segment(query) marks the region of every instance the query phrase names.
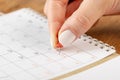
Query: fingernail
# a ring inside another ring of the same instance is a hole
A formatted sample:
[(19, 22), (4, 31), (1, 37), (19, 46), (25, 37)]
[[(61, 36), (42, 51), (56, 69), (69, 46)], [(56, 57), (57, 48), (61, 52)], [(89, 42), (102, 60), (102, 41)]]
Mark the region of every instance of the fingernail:
[(58, 44), (55, 38), (54, 40), (53, 36), (50, 40), (51, 44), (52, 47), (55, 48), (61, 48), (63, 46), (61, 46), (59, 42)]
[(65, 30), (67, 31), (62, 32), (59, 37), (59, 41), (63, 46), (64, 47), (65, 47), (71, 44), (76, 38), (76, 36), (69, 30)]
[(52, 47), (54, 47), (53, 41), (51, 37), (50, 42)]
[(61, 43), (59, 43), (55, 46), (58, 48), (62, 48), (63, 47)]

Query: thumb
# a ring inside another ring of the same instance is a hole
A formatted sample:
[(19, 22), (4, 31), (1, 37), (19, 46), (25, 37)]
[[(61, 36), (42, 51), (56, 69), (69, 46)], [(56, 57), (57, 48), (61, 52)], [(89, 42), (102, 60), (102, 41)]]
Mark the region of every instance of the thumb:
[(64, 47), (67, 46), (74, 41), (80, 36), (86, 32), (91, 26), (92, 28), (92, 26), (104, 13), (106, 9), (107, 8), (105, 2), (106, 4), (107, 0), (84, 0), (81, 4), (79, 8), (67, 19), (61, 28), (59, 32), (59, 41)]

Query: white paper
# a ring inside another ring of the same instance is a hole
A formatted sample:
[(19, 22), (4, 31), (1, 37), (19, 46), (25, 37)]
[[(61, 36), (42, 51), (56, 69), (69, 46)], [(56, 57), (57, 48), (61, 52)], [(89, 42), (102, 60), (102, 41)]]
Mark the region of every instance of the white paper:
[(117, 57), (109, 61), (95, 67), (83, 72), (77, 74), (72, 76), (62, 80), (120, 80), (120, 56), (118, 57)]
[[(52, 49), (52, 48), (49, 41), (49, 35), (47, 21), (45, 18), (35, 12), (32, 11), (28, 9), (23, 9), (15, 12), (4, 15), (0, 17), (0, 64), (0, 71), (2, 75), (1, 74), (0, 80), (6, 80), (4, 79), (11, 80), (41, 80), (53, 78), (69, 72), (82, 67), (99, 60), (115, 52), (115, 50), (102, 44), (100, 44), (97, 46), (95, 46), (96, 42), (94, 40), (92, 44), (88, 43), (93, 40), (87, 38), (90, 38), (88, 37), (82, 36), (80, 39), (75, 42), (69, 47), (62, 49), (60, 53), (56, 50)], [(104, 49), (99, 48), (104, 45)], [(88, 41), (84, 41), (85, 38)], [(105, 50), (109, 49), (109, 51)]]

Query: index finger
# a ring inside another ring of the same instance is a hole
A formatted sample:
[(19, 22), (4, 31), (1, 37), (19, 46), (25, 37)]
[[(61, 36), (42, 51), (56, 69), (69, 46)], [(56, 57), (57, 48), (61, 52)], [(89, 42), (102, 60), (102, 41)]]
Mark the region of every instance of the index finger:
[(45, 7), (47, 11), (45, 11), (48, 19), (50, 34), (51, 38), (51, 42), (54, 48), (57, 48), (57, 44), (59, 43), (58, 38), (58, 34), (59, 30), (61, 27), (65, 19), (66, 9), (67, 5), (69, 0), (48, 0), (47, 3), (46, 7)]

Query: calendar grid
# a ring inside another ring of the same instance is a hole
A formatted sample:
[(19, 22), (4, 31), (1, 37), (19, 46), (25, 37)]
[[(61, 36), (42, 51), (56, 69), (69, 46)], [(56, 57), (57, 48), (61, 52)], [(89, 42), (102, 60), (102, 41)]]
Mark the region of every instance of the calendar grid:
[[(61, 49), (59, 54), (58, 50), (53, 49), (50, 45), (49, 38), (49, 33), (47, 30), (47, 26), (48, 26), (45, 18), (40, 15), (39, 15), (28, 9), (22, 9), (17, 11), (0, 17), (0, 72), (0, 80), (10, 80), (44, 80), (54, 78), (54, 77), (62, 75), (83, 67), (87, 65), (97, 61), (115, 52), (115, 50), (110, 48), (110, 50), (109, 46), (105, 46), (104, 45), (105, 49), (100, 49), (101, 44), (98, 46), (96, 46), (90, 42), (93, 39), (88, 36), (84, 35), (69, 47), (65, 49)], [(111, 51), (105, 51), (108, 50), (108, 49)], [(8, 75), (6, 76), (3, 75)]]

